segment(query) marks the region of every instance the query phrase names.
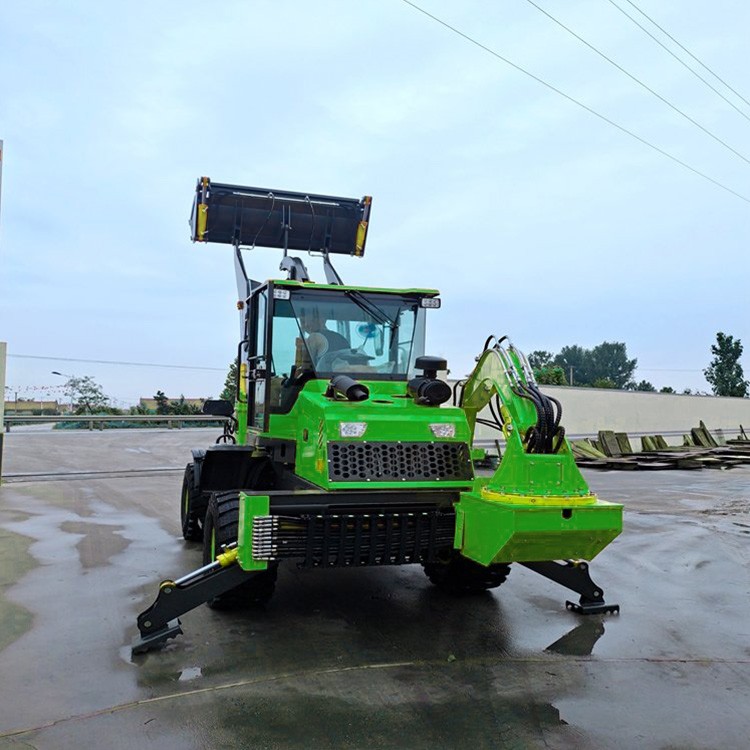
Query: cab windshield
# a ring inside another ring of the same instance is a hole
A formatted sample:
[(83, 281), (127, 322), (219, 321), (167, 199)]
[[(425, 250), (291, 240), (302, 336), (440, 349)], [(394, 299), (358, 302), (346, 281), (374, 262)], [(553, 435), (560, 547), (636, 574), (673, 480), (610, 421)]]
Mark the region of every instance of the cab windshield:
[(280, 379), (282, 387), (312, 378), (327, 378), (343, 373), (362, 380), (405, 380), (414, 370), (415, 359), (424, 354), (424, 310), (420, 304), (421, 296), (416, 296), (343, 290), (335, 292), (291, 289), (289, 300), (274, 299), (272, 338), (271, 377)]

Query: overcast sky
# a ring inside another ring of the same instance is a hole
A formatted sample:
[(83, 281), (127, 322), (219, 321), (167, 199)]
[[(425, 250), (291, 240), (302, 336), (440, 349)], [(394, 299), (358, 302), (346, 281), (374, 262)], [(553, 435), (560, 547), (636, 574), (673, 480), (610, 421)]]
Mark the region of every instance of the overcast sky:
[[(351, 196), (374, 195), (366, 257), (339, 260), (338, 269), (348, 283), (439, 287), (444, 306), (429, 317), (428, 352), (447, 356), (454, 375), (467, 372), (488, 333), (507, 334), (525, 351), (622, 340), (639, 364), (636, 378), (674, 387), (709, 390), (701, 374), (719, 329), (750, 343), (748, 232), (750, 205), (627, 136), (398, 0), (354, 2), (42, 2), (11, 0), (0, 5), (0, 139), (4, 140), (0, 252), (0, 340), (7, 340), (9, 355), (167, 364), (218, 369), (171, 369), (8, 357), (7, 384), (25, 396), (44, 395), (43, 387), (62, 381), (49, 372), (94, 376), (114, 399), (130, 404), (161, 389), (171, 396), (217, 396), (239, 336), (231, 248), (189, 243), (188, 217), (196, 178), (204, 174), (219, 182)], [(677, 63), (607, 0), (536, 0), (543, 7), (742, 155), (734, 154), (619, 72), (524, 0), (455, 3), (420, 0), (427, 11), (750, 200), (750, 107), (711, 79), (747, 116), (743, 117)], [(750, 100), (750, 4), (743, 0), (638, 0), (636, 4)], [(251, 276), (262, 279), (278, 275), (279, 251), (257, 250), (245, 257)], [(317, 259), (309, 259), (312, 278), (324, 278)]]

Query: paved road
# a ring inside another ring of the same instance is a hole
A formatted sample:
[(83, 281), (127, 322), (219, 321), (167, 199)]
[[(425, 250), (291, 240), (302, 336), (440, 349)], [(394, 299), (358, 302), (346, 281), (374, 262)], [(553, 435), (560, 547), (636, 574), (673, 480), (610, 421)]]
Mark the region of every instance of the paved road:
[(282, 570), (276, 596), (263, 612), (228, 615), (201, 607), (183, 618), (185, 634), (162, 651), (130, 660), (128, 644), (136, 632), (135, 616), (153, 598), (159, 579), (178, 576), (200, 564), (200, 550), (179, 538), (177, 495), (189, 449), (211, 441), (214, 430), (15, 433), (6, 437), (5, 473), (15, 475), (0, 490), (0, 748), (217, 748), (520, 748), (747, 748), (750, 742), (750, 470), (587, 474), (599, 495), (626, 503), (626, 532), (592, 564), (593, 577), (622, 608), (621, 616), (581, 619), (563, 609), (566, 591), (518, 566), (500, 591), (476, 598), (451, 600), (431, 587), (418, 567), (335, 571)]

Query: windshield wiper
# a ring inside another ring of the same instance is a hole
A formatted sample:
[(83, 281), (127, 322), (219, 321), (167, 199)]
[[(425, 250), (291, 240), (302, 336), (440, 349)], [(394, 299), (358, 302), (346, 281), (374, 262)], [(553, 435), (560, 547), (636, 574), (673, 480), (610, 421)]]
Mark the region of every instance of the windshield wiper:
[(388, 325), (392, 330), (396, 330), (399, 326), (398, 316), (393, 320), (378, 306), (368, 298), (359, 292), (354, 290), (349, 290), (344, 293), (361, 309), (376, 320), (380, 325)]

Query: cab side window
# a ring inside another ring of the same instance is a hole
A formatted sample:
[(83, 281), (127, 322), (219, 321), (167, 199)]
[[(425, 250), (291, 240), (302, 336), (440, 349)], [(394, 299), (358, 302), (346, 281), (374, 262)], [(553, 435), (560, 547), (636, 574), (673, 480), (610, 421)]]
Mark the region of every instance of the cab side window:
[(289, 301), (275, 300), (272, 339), (272, 350), (270, 358), (270, 413), (285, 414), (292, 408), (306, 379), (312, 371), (310, 359), (296, 316)]

